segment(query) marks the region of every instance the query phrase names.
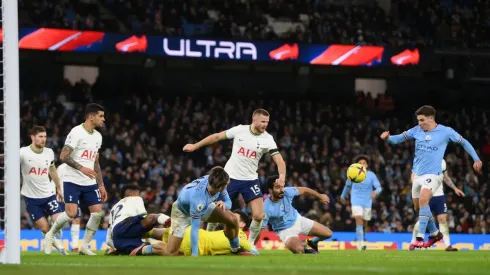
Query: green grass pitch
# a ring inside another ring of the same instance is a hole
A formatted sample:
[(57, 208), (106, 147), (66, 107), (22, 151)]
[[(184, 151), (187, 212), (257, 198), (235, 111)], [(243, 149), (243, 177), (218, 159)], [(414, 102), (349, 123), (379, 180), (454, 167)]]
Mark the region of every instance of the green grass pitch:
[(110, 256), (86, 256), (70, 255), (65, 257), (58, 255), (53, 252), (52, 256), (39, 253), (22, 253), (22, 265), (15, 265), (0, 266), (0, 275), (53, 275), (58, 274), (81, 275), (94, 275), (159, 274), (174, 275), (185, 274), (198, 275), (211, 274), (244, 275), (331, 274), (353, 274), (357, 275), (370, 274), (430, 274), (485, 275), (490, 274), (490, 251), (462, 251), (458, 252), (428, 251), (323, 251), (318, 255), (294, 255), (286, 251), (262, 251), (262, 255), (253, 257), (239, 256), (212, 256), (190, 257), (159, 257), (155, 256), (145, 257)]

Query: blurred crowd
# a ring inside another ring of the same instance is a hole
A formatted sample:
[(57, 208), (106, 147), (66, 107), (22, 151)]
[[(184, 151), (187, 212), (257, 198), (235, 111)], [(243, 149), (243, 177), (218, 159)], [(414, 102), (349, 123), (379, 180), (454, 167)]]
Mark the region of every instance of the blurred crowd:
[(21, 26), (62, 28), (161, 35), (200, 36), (240, 39), (265, 40), (288, 40), (292, 42), (317, 43), (366, 44), (390, 45), (404, 47), (418, 46), (437, 47), (488, 47), (490, 36), (490, 0), (410, 0), (388, 1), (389, 5), (380, 7), (375, 0), (188, 0), (73, 0), (19, 0), (20, 20)]
[[(210, 167), (225, 164), (231, 152), (232, 141), (225, 141), (189, 154), (181, 152), (184, 145), (239, 124), (249, 124), (254, 108), (265, 108), (272, 114), (268, 132), (274, 137), (287, 164), (287, 186), (306, 186), (329, 195), (331, 204), (322, 204), (308, 197), (300, 197), (294, 203), (300, 213), (330, 227), (335, 231), (354, 231), (355, 223), (351, 216), (351, 206), (340, 204), (340, 197), (345, 181), (345, 171), (357, 154), (366, 154), (371, 158), (370, 169), (376, 173), (384, 190), (374, 202), (372, 220), (367, 231), (376, 232), (410, 232), (417, 217), (412, 208), (410, 176), (414, 145), (409, 142), (393, 147), (379, 139), (379, 134), (386, 129), (397, 134), (413, 126), (415, 121), (412, 115), (399, 116), (395, 110), (397, 104), (388, 94), (374, 97), (359, 91), (351, 105), (336, 104), (327, 99), (294, 101), (290, 99), (237, 99), (232, 96), (211, 97), (209, 93), (202, 93), (191, 96), (173, 96), (167, 93), (121, 93), (117, 101), (98, 90), (103, 88), (96, 84), (91, 86), (82, 81), (72, 86), (68, 81), (58, 88), (59, 93), (44, 92), (21, 100), (21, 145), (28, 145), (30, 141), (27, 131), (33, 124), (43, 124), (48, 130), (47, 146), (54, 149), (57, 158), (70, 129), (83, 121), (83, 106), (90, 101), (96, 101), (106, 106), (106, 126), (101, 130), (103, 141), (100, 158), (104, 181), (109, 197), (105, 207), (106, 213), (120, 198), (119, 188), (130, 182), (141, 187), (144, 200), (149, 212), (168, 213), (180, 190), (185, 184), (206, 173)], [(472, 161), (460, 146), (454, 145), (448, 147), (446, 157), (449, 175), (466, 196), (458, 197), (446, 189), (450, 231), (488, 235), (490, 222), (490, 196), (488, 186), (490, 159), (490, 127), (488, 110), (461, 109), (456, 112), (438, 111), (438, 123), (450, 125), (472, 143), (485, 163), (483, 173), (475, 174), (471, 167)], [(261, 161), (258, 172), (263, 191), (267, 192), (264, 182), (267, 176), (277, 173), (277, 167), (266, 154)], [(33, 224), (23, 205), (22, 228), (33, 228)], [(246, 208), (239, 198), (234, 204), (234, 208)], [(108, 227), (108, 216), (106, 216), (103, 228)]]

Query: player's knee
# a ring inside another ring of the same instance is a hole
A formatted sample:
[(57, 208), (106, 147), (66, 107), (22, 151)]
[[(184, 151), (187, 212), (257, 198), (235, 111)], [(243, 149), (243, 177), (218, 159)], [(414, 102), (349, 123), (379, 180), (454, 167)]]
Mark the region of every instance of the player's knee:
[(262, 221), (264, 216), (264, 212), (261, 210), (259, 211), (255, 211), (257, 212), (252, 213), (252, 219), (258, 222)]
[(438, 223), (441, 224), (446, 224), (447, 222), (446, 217), (444, 215), (441, 215), (437, 216)]
[(68, 207), (65, 211), (66, 215), (70, 218), (73, 219), (77, 216), (77, 212), (75, 209), (75, 211), (71, 209), (68, 209)]

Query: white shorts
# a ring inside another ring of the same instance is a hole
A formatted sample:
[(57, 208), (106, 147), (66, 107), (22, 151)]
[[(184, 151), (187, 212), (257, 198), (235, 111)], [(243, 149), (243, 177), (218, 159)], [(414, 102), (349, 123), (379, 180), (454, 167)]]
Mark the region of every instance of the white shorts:
[[(179, 209), (177, 205), (177, 201), (173, 203), (171, 213), (171, 227), (170, 234), (174, 235), (174, 236), (179, 238), (183, 238), (186, 230), (191, 224), (191, 217), (188, 216)], [(208, 207), (207, 211), (201, 218), (202, 221), (207, 221), (216, 207), (215, 203), (211, 203)]]
[(292, 237), (298, 237), (299, 234), (304, 235), (309, 235), (310, 232), (314, 224), (314, 221), (304, 217), (300, 216), (299, 216), (295, 222), (291, 227), (281, 231), (277, 232), (278, 237), (279, 237), (283, 244), (286, 244), (287, 240)]
[(354, 206), (353, 204), (352, 209), (352, 214), (354, 217), (357, 216), (362, 216), (363, 220), (369, 221), (370, 219), (371, 221), (371, 208), (364, 208), (360, 206)]
[(433, 194), (440, 188), (443, 182), (443, 175), (428, 174), (426, 175), (419, 176), (415, 175), (412, 184), (412, 198), (416, 199), (420, 197), (420, 193), (421, 189), (427, 189), (431, 190)]

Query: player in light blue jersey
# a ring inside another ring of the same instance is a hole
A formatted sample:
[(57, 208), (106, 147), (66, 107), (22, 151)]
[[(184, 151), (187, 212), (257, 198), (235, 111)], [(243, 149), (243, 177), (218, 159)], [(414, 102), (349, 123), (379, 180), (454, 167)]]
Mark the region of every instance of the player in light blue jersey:
[(224, 232), (225, 236), (230, 240), (231, 252), (235, 254), (246, 255), (254, 255), (240, 248), (238, 233), (239, 233), (239, 225), (238, 220), (232, 212), (224, 209), (231, 209), (231, 201), (226, 189), (230, 181), (229, 174), (221, 167), (214, 167), (208, 175), (193, 181), (185, 186), (180, 192), (177, 201), (173, 203), (171, 214), (172, 223), (171, 226), (171, 231), (164, 255), (169, 256), (175, 256), (179, 255), (179, 250), (187, 228), (191, 225), (191, 248), (192, 256), (198, 256), (198, 249), (199, 231), (201, 220), (211, 222), (223, 223), (225, 225)]
[[(366, 178), (363, 182), (353, 184), (350, 180), (347, 180), (341, 196), (342, 203), (345, 203), (346, 196), (352, 188), (352, 191), (350, 197), (351, 199), (352, 213), (356, 221), (356, 226), (357, 246), (358, 250), (364, 250), (367, 248), (364, 244), (364, 229), (367, 225), (367, 223), (371, 218), (372, 199), (381, 193), (382, 189), (379, 181), (375, 174), (371, 171), (368, 171)], [(355, 162), (361, 164), (367, 169), (369, 164), (369, 158), (363, 154), (355, 158)]]
[[(305, 253), (314, 254), (318, 253), (318, 242), (332, 237), (332, 231), (323, 225), (301, 216), (298, 212), (292, 205), (294, 197), (305, 194), (312, 195), (324, 203), (329, 203), (329, 199), (327, 195), (319, 193), (309, 188), (303, 187), (286, 187), (283, 181), (279, 180), (279, 176), (272, 176), (267, 179), (269, 191), (269, 195), (264, 202), (264, 207), (265, 217), (261, 228), (265, 228), (269, 222), (273, 229), (281, 240), (289, 250), (296, 254), (301, 254)], [(299, 238), (299, 234), (310, 236), (316, 236), (312, 239), (307, 241), (307, 245), (313, 249), (309, 249), (304, 246)]]
[[(415, 155), (412, 172), (416, 175), (413, 180), (412, 187), (412, 197), (414, 201), (415, 210), (419, 209), (419, 214), (420, 232), (417, 236), (416, 240), (412, 245), (417, 248), (432, 246), (436, 242), (442, 239), (443, 235), (439, 231), (436, 226), (429, 205), (429, 201), (434, 193), (441, 185), (443, 180), (441, 163), (448, 143), (453, 142), (460, 144), (474, 160), (473, 168), (478, 172), (481, 170), (482, 164), (475, 150), (471, 144), (452, 128), (435, 123), (436, 110), (431, 106), (426, 105), (418, 109), (415, 113), (418, 121), (418, 125), (398, 135), (391, 136), (388, 131), (383, 132), (380, 137), (392, 144), (396, 144), (410, 140), (415, 141)], [(424, 244), (424, 237), (426, 229), (429, 229), (430, 235), (428, 242)]]

